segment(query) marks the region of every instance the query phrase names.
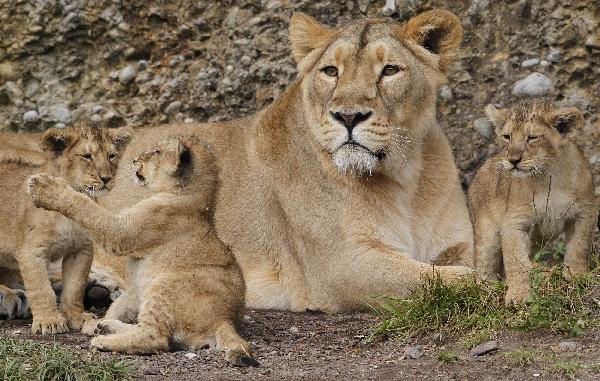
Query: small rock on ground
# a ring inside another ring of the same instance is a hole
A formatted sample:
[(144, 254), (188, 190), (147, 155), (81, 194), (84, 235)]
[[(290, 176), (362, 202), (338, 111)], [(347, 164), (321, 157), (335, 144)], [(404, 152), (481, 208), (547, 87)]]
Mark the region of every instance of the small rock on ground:
[(470, 354), (470, 355), (474, 357), (486, 355), (496, 351), (499, 349), (497, 340), (492, 340), (494, 341), (490, 341), (482, 343), (478, 345), (471, 349)]
[(418, 359), (422, 357), (425, 351), (424, 346), (420, 345), (416, 345), (418, 346), (412, 346), (405, 348), (404, 352), (405, 358), (416, 359)]
[(537, 72), (535, 72), (530, 74), (526, 77), (516, 82), (512, 90), (512, 94), (516, 96), (543, 96), (549, 93), (553, 86), (551, 79), (545, 75)]
[(562, 351), (568, 352), (569, 351), (575, 351), (577, 348), (577, 343), (574, 341), (566, 340), (559, 342), (559, 349)]

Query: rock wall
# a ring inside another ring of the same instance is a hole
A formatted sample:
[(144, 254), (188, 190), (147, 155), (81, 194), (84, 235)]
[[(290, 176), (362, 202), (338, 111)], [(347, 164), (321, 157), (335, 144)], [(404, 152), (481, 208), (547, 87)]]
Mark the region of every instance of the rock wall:
[[(0, 7), (0, 129), (16, 131), (40, 130), (83, 118), (124, 120), (136, 126), (177, 121), (212, 121), (249, 114), (266, 105), (294, 79), (295, 71), (287, 40), (287, 22), (294, 11), (305, 12), (330, 25), (337, 25), (358, 17), (383, 15), (384, 1), (304, 0), (243, 0), (237, 1), (143, 0), (4, 0)], [(439, 119), (454, 147), (459, 166), (467, 182), (474, 169), (494, 149), (492, 128), (482, 114), (486, 103), (508, 103), (527, 95), (544, 95), (561, 102), (579, 105), (586, 114), (586, 126), (577, 138), (600, 175), (600, 123), (598, 117), (600, 103), (600, 2), (592, 0), (527, 0), (491, 1), (396, 0), (396, 9), (385, 9), (395, 20), (405, 21), (416, 14), (434, 8), (449, 8), (461, 18), (466, 33), (459, 61), (451, 67), (448, 85), (440, 90)]]

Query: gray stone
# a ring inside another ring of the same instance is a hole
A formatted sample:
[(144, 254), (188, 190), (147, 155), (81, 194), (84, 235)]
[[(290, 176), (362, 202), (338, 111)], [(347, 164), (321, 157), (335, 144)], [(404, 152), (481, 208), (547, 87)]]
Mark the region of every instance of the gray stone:
[(529, 67), (537, 65), (540, 63), (540, 60), (536, 58), (530, 58), (532, 59), (523, 60), (525, 61), (521, 62), (521, 66), (527, 68), (525, 67)]
[(386, 0), (386, 2), (383, 8), (381, 9), (381, 13), (385, 16), (391, 16), (395, 11), (396, 13), (396, 0)]
[(559, 349), (562, 351), (568, 352), (569, 351), (573, 351), (577, 350), (578, 346), (576, 342), (574, 341), (566, 340), (559, 342)]
[(538, 72), (535, 72), (530, 74), (526, 77), (520, 80), (515, 83), (512, 90), (512, 94), (516, 96), (542, 96), (546, 95), (553, 89), (553, 85), (551, 80), (546, 76)]
[(123, 84), (128, 84), (132, 82), (135, 78), (137, 74), (137, 70), (135, 66), (131, 65), (122, 69), (120, 73), (119, 74), (119, 81)]
[(29, 110), (23, 114), (23, 121), (26, 123), (33, 123), (39, 120), (39, 115), (37, 111), (35, 110)]
[(440, 89), (439, 93), (440, 97), (446, 101), (449, 101), (453, 99), (453, 94), (449, 86), (445, 85), (443, 85)]
[(148, 61), (146, 60), (139, 60), (137, 64), (137, 66), (138, 70), (142, 71), (147, 69), (148, 67)]
[(591, 35), (586, 39), (585, 44), (585, 46), (589, 48), (596, 49), (600, 49), (600, 36), (597, 36)]
[(557, 63), (561, 61), (562, 55), (560, 51), (560, 50), (554, 48), (552, 49), (551, 49), (546, 58), (548, 62)]
[(499, 349), (498, 342), (495, 340), (491, 341), (490, 341), (482, 343), (478, 345), (471, 349), (470, 354), (471, 356), (475, 357), (482, 356), (495, 352)]
[(289, 331), (290, 333), (295, 335), (299, 333), (299, 331), (298, 327), (294, 326), (291, 326), (289, 329)]
[(71, 118), (71, 114), (69, 108), (63, 104), (59, 104), (54, 106), (50, 108), (50, 113), (53, 119), (61, 123), (66, 123), (70, 122)]
[(418, 346), (414, 346), (406, 347), (404, 351), (405, 358), (416, 359), (418, 359), (422, 357), (425, 351), (424, 346), (420, 345), (416, 345)]
[(173, 101), (165, 108), (164, 113), (167, 115), (171, 115), (176, 113), (180, 110), (182, 106), (182, 102), (178, 101)]
[(66, 127), (67, 126), (63, 123), (57, 123), (54, 125), (54, 129), (55, 128), (61, 129)]
[(474, 119), (473, 126), (478, 133), (487, 139), (489, 139), (493, 136), (494, 128), (492, 123), (486, 118), (479, 118), (475, 120)]
[(470, 5), (467, 12), (469, 16), (474, 16), (482, 13), (486, 11), (489, 6), (489, 0), (473, 0)]
[(540, 66), (542, 67), (546, 67), (550, 66), (550, 62), (546, 60), (541, 60), (540, 62)]
[(92, 114), (98, 114), (102, 112), (103, 108), (101, 105), (95, 105), (94, 107), (93, 105), (91, 112), (92, 110)]

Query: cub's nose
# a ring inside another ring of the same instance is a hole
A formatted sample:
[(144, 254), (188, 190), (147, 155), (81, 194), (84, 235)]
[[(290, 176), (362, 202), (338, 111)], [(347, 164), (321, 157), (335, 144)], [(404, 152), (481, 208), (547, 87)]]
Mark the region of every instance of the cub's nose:
[(367, 120), (372, 115), (371, 111), (364, 113), (359, 112), (350, 114), (346, 114), (339, 112), (331, 112), (332, 117), (336, 120), (340, 122), (345, 126), (349, 133), (351, 133), (354, 127), (360, 123)]
[(101, 176), (102, 183), (106, 185), (111, 179), (113, 177), (109, 176)]
[(513, 159), (509, 159), (509, 161), (513, 166), (514, 167), (515, 167), (521, 162), (522, 158), (511, 158)]

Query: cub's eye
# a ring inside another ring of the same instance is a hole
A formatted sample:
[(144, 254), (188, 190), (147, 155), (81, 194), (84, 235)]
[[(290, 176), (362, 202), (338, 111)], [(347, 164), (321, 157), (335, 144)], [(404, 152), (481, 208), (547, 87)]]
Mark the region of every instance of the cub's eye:
[(109, 161), (111, 161), (115, 160), (117, 156), (115, 155), (117, 154), (110, 154), (108, 155)]
[(90, 154), (81, 154), (81, 157), (87, 161), (92, 161), (92, 155)]
[(338, 69), (334, 66), (327, 66), (321, 69), (321, 71), (325, 73), (327, 76), (332, 77), (337, 77), (338, 75)]
[(533, 142), (539, 139), (539, 136), (531, 135), (529, 137), (528, 135), (527, 142), (529, 143)]
[(502, 137), (504, 140), (509, 141), (510, 141), (511, 137), (510, 134), (503, 134)]
[(160, 154), (160, 151), (157, 149), (153, 151), (152, 154)]
[(386, 76), (391, 76), (399, 72), (400, 71), (400, 67), (393, 65), (386, 65), (383, 69), (381, 73), (381, 75)]

